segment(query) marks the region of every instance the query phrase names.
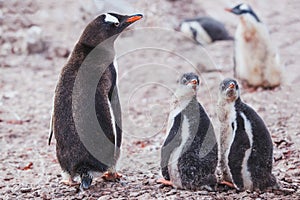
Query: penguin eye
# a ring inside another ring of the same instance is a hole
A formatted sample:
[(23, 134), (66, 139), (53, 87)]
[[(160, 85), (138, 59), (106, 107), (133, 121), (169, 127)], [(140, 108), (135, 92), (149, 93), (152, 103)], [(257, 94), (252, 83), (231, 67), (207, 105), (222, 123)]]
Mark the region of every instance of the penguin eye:
[(121, 24), (119, 22), (115, 22), (114, 25), (116, 27), (117, 27)]

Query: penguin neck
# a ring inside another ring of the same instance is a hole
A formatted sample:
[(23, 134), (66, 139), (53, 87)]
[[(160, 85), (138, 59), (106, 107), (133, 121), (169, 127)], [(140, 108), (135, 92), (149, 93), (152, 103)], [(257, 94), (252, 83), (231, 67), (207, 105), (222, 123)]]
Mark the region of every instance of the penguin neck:
[(188, 104), (190, 102), (193, 100), (197, 99), (196, 94), (197, 94), (195, 90), (191, 89), (191, 90), (184, 88), (180, 88), (178, 89), (177, 89), (174, 96), (173, 97), (173, 106), (176, 108), (180, 107), (180, 108), (184, 109)]
[(112, 63), (113, 63), (115, 55), (114, 44), (110, 45), (110, 46), (106, 44), (102, 45), (101, 44), (95, 47), (92, 47), (79, 42), (75, 45), (75, 47), (69, 59), (68, 63), (71, 62), (70, 65), (66, 66), (68, 70), (69, 69), (74, 72), (75, 72), (80, 68), (83, 63), (92, 62), (93, 65), (89, 66), (95, 68), (99, 67), (106, 68)]
[(81, 43), (77, 43), (75, 46), (75, 47), (72, 53), (71, 57), (73, 57), (73, 55), (77, 55), (75, 56), (81, 55), (79, 56), (84, 58), (95, 48), (93, 47), (92, 47), (85, 45)]
[(241, 107), (239, 106), (243, 103), (240, 97), (239, 97), (235, 100), (234, 104), (235, 102), (235, 107)]
[(252, 11), (250, 12), (249, 12), (245, 14), (243, 14), (240, 18), (243, 23), (243, 21), (253, 24), (261, 23), (260, 19), (258, 18), (256, 14)]
[(251, 10), (249, 13), (257, 22), (262, 22), (260, 20), (254, 11)]

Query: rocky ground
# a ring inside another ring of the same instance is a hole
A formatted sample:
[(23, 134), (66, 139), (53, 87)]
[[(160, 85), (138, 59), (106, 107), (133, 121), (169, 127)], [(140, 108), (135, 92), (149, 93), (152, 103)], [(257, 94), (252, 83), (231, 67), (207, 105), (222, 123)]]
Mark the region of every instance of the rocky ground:
[(77, 187), (68, 187), (59, 183), (61, 179), (60, 170), (55, 154), (55, 140), (49, 147), (47, 143), (50, 115), (54, 90), (61, 69), (86, 23), (103, 10), (107, 10), (111, 4), (102, 6), (99, 0), (96, 7), (92, 1), (79, 2), (68, 0), (62, 2), (56, 1), (6, 1), (0, 0), (0, 199), (182, 199), (300, 199), (300, 115), (299, 111), (300, 97), (300, 75), (297, 68), (300, 61), (298, 54), (300, 47), (300, 19), (298, 13), (300, 2), (296, 0), (284, 2), (279, 0), (269, 1), (248, 1), (261, 18), (268, 26), (274, 42), (278, 47), (282, 61), (286, 68), (286, 82), (282, 87), (267, 91), (259, 89), (255, 93), (242, 92), (243, 100), (255, 108), (264, 120), (271, 133), (274, 145), (274, 173), (281, 187), (280, 191), (258, 192), (237, 192), (233, 190), (212, 192), (202, 191), (192, 192), (162, 186), (155, 181), (161, 177), (159, 169), (159, 150), (164, 139), (167, 115), (170, 109), (170, 98), (176, 86), (176, 80), (182, 72), (195, 71), (200, 74), (202, 82), (198, 97), (210, 116), (217, 132), (218, 126), (215, 111), (217, 87), (223, 77), (232, 76), (232, 58), (233, 46), (232, 42), (219, 42), (208, 46), (204, 49), (196, 45), (178, 32), (173, 31), (181, 19), (198, 15), (209, 15), (224, 22), (232, 35), (239, 20), (235, 16), (224, 12), (223, 8), (238, 2), (232, 0), (202, 1), (191, 0), (181, 1), (154, 0), (150, 1), (119, 1), (123, 8), (118, 8), (118, 4), (114, 9), (121, 9), (144, 14), (145, 18), (135, 24), (116, 41), (116, 45), (119, 67), (120, 94), (123, 108), (124, 140), (122, 148), (122, 156), (118, 167), (123, 176), (119, 182), (105, 182), (100, 178), (96, 178), (90, 189), (81, 193)]

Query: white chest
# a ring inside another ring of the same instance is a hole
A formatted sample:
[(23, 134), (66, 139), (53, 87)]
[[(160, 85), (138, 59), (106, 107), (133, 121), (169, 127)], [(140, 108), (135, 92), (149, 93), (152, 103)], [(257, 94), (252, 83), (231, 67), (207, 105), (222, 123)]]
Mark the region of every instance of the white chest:
[(183, 148), (185, 145), (190, 135), (189, 124), (188, 120), (186, 116), (183, 116), (183, 119), (181, 125), (181, 131), (179, 132), (181, 137), (181, 141), (180, 145), (176, 148), (174, 150), (171, 154), (170, 157), (168, 165), (168, 170), (170, 177), (172, 183), (177, 187), (182, 188), (182, 185), (179, 171), (178, 167), (178, 163), (179, 159), (182, 154)]

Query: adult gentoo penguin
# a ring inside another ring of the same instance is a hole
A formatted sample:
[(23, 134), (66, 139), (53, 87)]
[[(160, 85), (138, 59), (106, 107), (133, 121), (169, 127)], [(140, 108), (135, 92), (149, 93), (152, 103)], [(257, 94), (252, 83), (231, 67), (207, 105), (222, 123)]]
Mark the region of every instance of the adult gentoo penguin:
[(157, 180), (159, 182), (168, 185), (172, 185), (178, 188), (188, 189), (192, 189), (192, 190), (205, 188), (210, 190), (215, 188), (216, 182), (216, 177), (215, 172), (217, 164), (217, 144), (213, 126), (208, 116), (196, 97), (199, 86), (199, 80), (197, 75), (193, 73), (186, 73), (180, 78), (178, 87), (175, 93), (174, 107), (169, 116), (167, 131), (167, 136), (161, 149), (161, 168), (164, 179)]
[(275, 188), (277, 185), (275, 177), (272, 174), (273, 148), (271, 137), (263, 121), (255, 111), (241, 100), (239, 86), (234, 79), (227, 78), (220, 83), (219, 90), (218, 108), (217, 112), (220, 123), (220, 136), (219, 140), (220, 154), (220, 160), (221, 180), (222, 182), (239, 190), (252, 190), (256, 189), (263, 190), (269, 188)]
[(220, 40), (233, 40), (233, 37), (230, 36), (224, 25), (220, 22), (210, 17), (196, 17), (198, 18), (186, 19), (184, 20), (180, 23), (179, 28), (180, 31), (188, 35), (195, 40), (195, 42), (199, 44), (204, 45)]
[(245, 4), (240, 4), (232, 8), (226, 10), (240, 16), (240, 22), (236, 30), (235, 37), (235, 63), (234, 72), (236, 77), (244, 81), (248, 85), (254, 87), (272, 88), (278, 86), (282, 83), (283, 79), (283, 74), (284, 70), (282, 65), (280, 64), (280, 60), (279, 55), (275, 46), (271, 39), (269, 32), (267, 28), (261, 21), (249, 5)]
[(87, 189), (91, 184), (92, 180), (92, 172), (103, 172), (107, 171), (105, 178), (113, 178), (118, 175), (115, 171), (115, 166), (120, 154), (121, 138), (122, 134), (121, 117), (121, 111), (118, 94), (117, 85), (117, 74), (114, 62), (115, 57), (114, 46), (114, 41), (123, 30), (134, 22), (142, 18), (142, 15), (138, 14), (130, 16), (111, 13), (107, 13), (99, 16), (89, 23), (83, 32), (79, 40), (76, 44), (68, 61), (61, 71), (60, 77), (55, 91), (53, 112), (50, 127), (49, 145), (53, 132), (56, 139), (56, 151), (58, 160), (63, 171), (69, 178), (62, 182), (69, 185), (76, 184), (73, 178), (79, 175), (81, 179), (81, 188)]

